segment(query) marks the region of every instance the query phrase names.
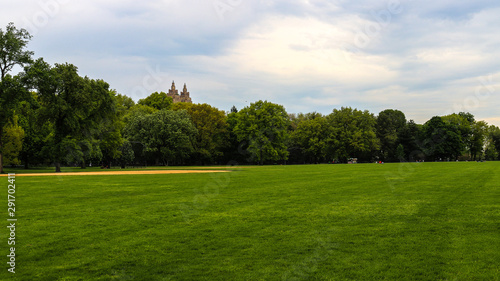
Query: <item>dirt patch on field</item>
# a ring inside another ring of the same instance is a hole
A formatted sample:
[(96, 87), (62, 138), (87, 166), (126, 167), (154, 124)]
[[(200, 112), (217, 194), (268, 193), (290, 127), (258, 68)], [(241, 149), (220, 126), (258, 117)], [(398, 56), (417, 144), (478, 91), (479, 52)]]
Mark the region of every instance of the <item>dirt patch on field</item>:
[[(227, 170), (148, 170), (144, 171), (113, 171), (91, 172), (77, 172), (55, 173), (21, 173), (15, 174), (16, 177), (21, 176), (81, 176), (102, 175), (140, 175), (155, 174), (153, 175), (160, 174), (183, 174), (206, 173), (217, 173), (232, 172)], [(7, 174), (3, 174), (2, 176), (7, 176)]]

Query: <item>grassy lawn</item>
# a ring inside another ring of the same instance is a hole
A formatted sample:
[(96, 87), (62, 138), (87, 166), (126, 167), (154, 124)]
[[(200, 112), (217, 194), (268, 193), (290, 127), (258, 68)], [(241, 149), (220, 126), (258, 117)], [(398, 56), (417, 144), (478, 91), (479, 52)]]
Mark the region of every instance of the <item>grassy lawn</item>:
[[(436, 163), (285, 166), (254, 167), (229, 173), (207, 174), (23, 177), (16, 177), (16, 211), (18, 221), (16, 231), (16, 275), (8, 273), (6, 264), (8, 251), (5, 226), (0, 247), (4, 261), (0, 280), (500, 280), (500, 162), (464, 163)], [(4, 192), (6, 198), (7, 179), (0, 176)], [(8, 205), (4, 199), (5, 213)]]

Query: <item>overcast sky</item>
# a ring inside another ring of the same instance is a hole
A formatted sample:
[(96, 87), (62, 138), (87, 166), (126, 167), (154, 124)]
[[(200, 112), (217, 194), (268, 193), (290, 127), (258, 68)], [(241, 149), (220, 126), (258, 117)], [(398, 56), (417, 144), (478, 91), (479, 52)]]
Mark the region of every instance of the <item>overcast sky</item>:
[(226, 111), (234, 104), (239, 109), (261, 99), (284, 105), (289, 113), (316, 111), (325, 114), (344, 105), (376, 113), (389, 108), (402, 110), (408, 118), (422, 123), (437, 115), (468, 111), (491, 124), (500, 125), (500, 2), (496, 0), (459, 1), (455, 0), (387, 0), (335, 1), (309, 0), (182, 0), (92, 0), (80, 1), (60, 0), (18, 1), (3, 1), (0, 11), (0, 26), (4, 29), (9, 22), (26, 29), (34, 36), (28, 48), (50, 63), (73, 63), (79, 68), (80, 75), (107, 81), (116, 90), (137, 100), (157, 91), (168, 91), (174, 79), (179, 89), (186, 83), (194, 103), (207, 103)]

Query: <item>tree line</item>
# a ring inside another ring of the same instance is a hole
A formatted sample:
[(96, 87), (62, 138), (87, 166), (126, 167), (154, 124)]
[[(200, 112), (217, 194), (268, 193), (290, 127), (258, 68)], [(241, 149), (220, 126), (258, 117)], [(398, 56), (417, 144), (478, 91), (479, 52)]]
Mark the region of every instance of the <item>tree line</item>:
[[(77, 67), (69, 63), (50, 65), (41, 58), (33, 59), (33, 52), (26, 49), (31, 36), (27, 31), (9, 24), (5, 30), (0, 29), (0, 172), (7, 165), (23, 165), (27, 168), (34, 165), (54, 165), (57, 172), (64, 165), (79, 165), (84, 168), (90, 165), (110, 166), (179, 165), (205, 165), (234, 163), (247, 164), (322, 163), (345, 163), (355, 157), (361, 162), (382, 161), (386, 162), (409, 161), (499, 160), (500, 144), (500, 128), (477, 120), (470, 113), (462, 112), (445, 116), (435, 116), (423, 124), (417, 124), (412, 120), (407, 120), (403, 112), (391, 108), (377, 114), (344, 106), (327, 115), (315, 112), (303, 114), (289, 114), (282, 105), (260, 100), (240, 110), (235, 107), (226, 112), (207, 104), (174, 103), (164, 92), (154, 93), (136, 103), (131, 98), (116, 92), (103, 80), (79, 76)], [(15, 75), (10, 74), (15, 66), (20, 66), (23, 70)]]

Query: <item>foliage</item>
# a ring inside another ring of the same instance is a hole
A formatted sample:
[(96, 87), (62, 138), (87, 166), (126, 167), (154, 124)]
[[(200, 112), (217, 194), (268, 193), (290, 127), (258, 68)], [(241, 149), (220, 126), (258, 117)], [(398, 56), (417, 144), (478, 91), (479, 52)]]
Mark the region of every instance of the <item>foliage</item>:
[(10, 122), (12, 122), (18, 102), (23, 98), (25, 91), (19, 81), (19, 77), (13, 77), (8, 74), (16, 65), (22, 66), (30, 62), (33, 52), (25, 50), (28, 43), (31, 39), (31, 35), (24, 29), (17, 29), (13, 23), (9, 23), (4, 31), (0, 27), (0, 112), (0, 173), (3, 173), (4, 149), (4, 132), (3, 128)]
[(404, 130), (406, 126), (406, 118), (403, 112), (398, 110), (388, 109), (379, 113), (377, 118), (376, 129), (377, 136), (380, 142), (381, 160), (384, 161), (390, 161), (401, 160), (396, 154), (398, 145), (400, 144), (400, 135)]
[(126, 167), (126, 164), (132, 164), (135, 158), (134, 152), (131, 144), (129, 140), (125, 139), (120, 149), (120, 158), (119, 160), (121, 164), (121, 167), (124, 168)]
[(6, 127), (8, 124), (13, 122), (16, 110), (19, 105), (20, 101), (25, 98), (29, 97), (29, 94), (23, 86), (22, 82), (19, 76), (15, 76), (13, 77), (8, 74), (0, 81), (0, 173), (3, 173), (4, 143), (4, 138), (8, 138), (8, 136), (4, 137), (4, 131), (2, 128)]
[(138, 104), (139, 104), (152, 107), (158, 110), (167, 109), (171, 109), (173, 102), (172, 98), (167, 96), (167, 94), (163, 92), (157, 93), (159, 92), (156, 92), (151, 94), (151, 95), (144, 99), (139, 100)]
[(18, 120), (17, 116), (12, 120), (14, 121), (3, 128), (3, 133), (5, 137), (3, 143), (4, 165), (20, 165), (21, 161), (18, 158), (22, 148), (23, 139), (25, 135), (24, 131), (18, 124)]
[[(409, 120), (404, 128), (400, 131), (399, 136), (399, 143), (404, 147), (404, 152), (403, 159), (408, 161), (423, 160), (425, 159), (425, 155), (423, 151), (424, 149), (421, 142), (422, 136), (422, 125), (416, 124), (413, 120)], [(401, 158), (398, 159), (401, 160)]]
[(113, 97), (113, 92), (109, 90), (109, 85), (101, 80), (92, 80), (87, 77), (79, 77), (76, 66), (69, 64), (57, 64), (53, 67), (40, 59), (26, 69), (26, 80), (37, 92), (39, 96), (39, 101), (42, 106), (41, 117), (52, 124), (54, 129), (52, 154), (56, 165), (56, 171), (60, 171), (60, 165), (64, 160), (82, 162), (89, 157), (95, 157), (102, 153), (94, 140), (96, 135), (99, 131), (101, 125), (115, 114), (115, 105)]
[(486, 150), (485, 152), (487, 160), (500, 160), (500, 128), (492, 125), (487, 128), (486, 133)]
[(12, 22), (9, 23), (4, 31), (0, 28), (0, 75), (1, 80), (12, 70), (14, 66), (18, 65), (22, 66), (30, 62), (32, 57), (33, 53), (32, 51), (25, 50), (27, 45), (32, 37), (29, 32), (24, 29), (17, 29)]
[(173, 108), (176, 110), (186, 110), (197, 130), (197, 133), (194, 144), (194, 154), (195, 162), (201, 162), (201, 164), (209, 163), (213, 163), (222, 157), (222, 151), (227, 144), (228, 138), (228, 126), (224, 112), (207, 104), (176, 103)]
[(222, 150), (224, 155), (225, 159), (224, 159), (226, 163), (233, 162), (240, 163), (244, 163), (248, 160), (249, 152), (245, 149), (248, 144), (244, 141), (239, 141), (235, 129), (238, 123), (238, 116), (237, 111), (229, 113), (226, 117), (226, 122), (228, 126), (227, 141), (227, 145)]
[(309, 161), (315, 163), (320, 162), (324, 160), (326, 156), (327, 143), (328, 139), (328, 131), (329, 127), (325, 117), (319, 115), (310, 119), (306, 119), (298, 124), (297, 128), (292, 132), (291, 137), (292, 141), (299, 147), (304, 155)]
[(191, 120), (189, 115), (186, 110), (173, 111), (169, 110), (161, 110), (147, 115), (141, 115), (135, 116), (127, 125), (126, 130), (126, 135), (130, 141), (141, 143), (143, 145), (145, 153), (155, 156), (158, 164), (164, 164), (168, 165), (172, 162), (177, 163), (182, 163), (189, 155), (193, 149), (193, 142), (196, 135), (197, 131)]
[(402, 162), (404, 162), (405, 158), (405, 153), (404, 146), (401, 144), (399, 144), (396, 149), (396, 153), (395, 156)]
[(14, 117), (14, 111), (17, 106), (19, 101), (28, 96), (25, 90), (20, 82), (18, 77), (11, 77), (8, 73), (12, 70), (14, 66), (22, 66), (30, 62), (33, 52), (25, 49), (32, 36), (24, 29), (17, 29), (13, 23), (9, 23), (4, 31), (0, 27), (0, 114), (0, 173), (3, 173), (3, 142), (3, 129)]
[(367, 110), (363, 111), (343, 106), (340, 110), (334, 109), (332, 113), (326, 117), (330, 127), (330, 131), (327, 149), (329, 156), (345, 163), (348, 158), (356, 157), (369, 162), (371, 153), (375, 151), (379, 148), (379, 142), (376, 136), (376, 129), (375, 131), (376, 120), (373, 114), (369, 113)]
[(252, 159), (256, 161), (262, 165), (266, 161), (272, 161), (287, 160), (289, 154), (285, 143), (288, 137), (288, 116), (283, 106), (264, 101), (258, 101), (243, 109), (237, 113), (237, 123), (234, 129), (239, 141), (245, 141), (247, 145), (247, 150), (250, 154)]
[(426, 155), (428, 156), (430, 160), (442, 161), (447, 160), (456, 160), (461, 154), (464, 147), (459, 128), (455, 124), (445, 123), (441, 117), (435, 116), (424, 124), (424, 146)]
[(481, 157), (484, 151), (484, 145), (486, 137), (486, 132), (488, 128), (487, 122), (483, 121), (476, 121), (471, 127), (471, 135), (469, 147), (471, 158), (474, 160), (481, 160), (482, 157)]

